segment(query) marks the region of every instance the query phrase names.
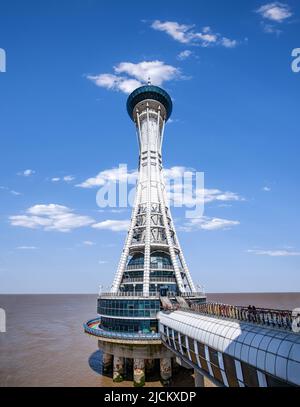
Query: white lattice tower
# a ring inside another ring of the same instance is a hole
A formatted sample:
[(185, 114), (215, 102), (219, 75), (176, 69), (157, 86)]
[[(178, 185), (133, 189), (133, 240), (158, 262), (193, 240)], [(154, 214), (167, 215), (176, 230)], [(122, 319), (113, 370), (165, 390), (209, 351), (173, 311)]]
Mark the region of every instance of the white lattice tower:
[(167, 202), (166, 190), (162, 170), (162, 144), (164, 135), (165, 125), (172, 109), (172, 103), (168, 94), (160, 88), (148, 84), (134, 91), (129, 97), (127, 104), (128, 111), (135, 123), (137, 131), (140, 152), (139, 161), (139, 169), (136, 192), (135, 205), (132, 212), (132, 216), (128, 233), (119, 264), (113, 283), (111, 292), (115, 293), (119, 291), (130, 257), (138, 252), (144, 254), (143, 277), (143, 297), (150, 296), (151, 270), (151, 253), (156, 250), (167, 253), (171, 260), (174, 271), (177, 286), (180, 293), (195, 292), (195, 287), (181, 249)]

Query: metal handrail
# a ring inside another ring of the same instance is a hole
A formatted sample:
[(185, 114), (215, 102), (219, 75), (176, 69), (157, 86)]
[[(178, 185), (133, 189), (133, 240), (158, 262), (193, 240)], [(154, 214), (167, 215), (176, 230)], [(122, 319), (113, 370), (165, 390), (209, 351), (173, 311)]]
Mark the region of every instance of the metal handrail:
[(235, 306), (226, 304), (214, 303), (207, 303), (203, 304), (192, 304), (189, 310), (200, 314), (216, 316), (217, 317), (233, 319), (243, 322), (249, 322), (274, 328), (278, 328), (293, 331), (293, 323), (296, 317), (294, 316), (292, 311), (286, 310), (270, 309), (240, 306)]
[(90, 320), (83, 324), (84, 331), (94, 336), (101, 337), (105, 337), (113, 339), (123, 339), (146, 340), (158, 340), (161, 338), (160, 333), (155, 332), (145, 333), (127, 333), (108, 331), (101, 329), (101, 327), (94, 328), (90, 327), (91, 324), (95, 324), (100, 323), (100, 319), (98, 318), (96, 319)]
[[(167, 282), (176, 283), (176, 278), (174, 277), (167, 277), (161, 276), (163, 277), (150, 277), (150, 284), (153, 282)], [(143, 282), (143, 277), (139, 277), (141, 278), (123, 278), (125, 279), (121, 282), (124, 283), (130, 283)]]
[[(145, 298), (142, 292), (137, 292), (139, 291), (134, 292), (124, 291), (125, 292), (120, 291), (116, 293), (111, 292), (105, 293), (100, 293), (99, 297), (134, 297)], [(149, 292), (149, 297), (154, 297), (159, 298), (160, 294), (159, 292)]]
[[(191, 298), (196, 297), (196, 298), (200, 297), (202, 298), (206, 297), (206, 294), (203, 292), (183, 292), (185, 293), (176, 294), (176, 296), (186, 298)], [(175, 293), (170, 293), (170, 295), (169, 294), (168, 292), (168, 296), (174, 296), (172, 295)]]
[[(174, 267), (171, 265), (164, 265), (160, 266), (156, 264), (150, 264), (150, 271), (153, 270), (174, 270)], [(125, 271), (136, 270), (143, 270), (144, 268), (144, 264), (132, 264), (134, 265), (129, 265), (127, 266)]]

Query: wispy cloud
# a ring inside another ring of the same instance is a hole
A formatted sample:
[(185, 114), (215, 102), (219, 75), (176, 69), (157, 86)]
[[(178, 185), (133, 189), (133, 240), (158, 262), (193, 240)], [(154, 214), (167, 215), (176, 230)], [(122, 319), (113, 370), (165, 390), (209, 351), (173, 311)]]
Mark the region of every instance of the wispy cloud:
[(65, 175), (67, 176), (59, 177), (52, 177), (51, 180), (53, 182), (60, 182), (58, 181), (70, 182), (76, 179), (75, 178), (75, 177), (71, 175)]
[(35, 205), (27, 209), (25, 215), (15, 215), (9, 217), (11, 225), (33, 229), (42, 229), (46, 231), (54, 230), (61, 232), (68, 232), (74, 229), (79, 228), (93, 224), (95, 222), (91, 217), (87, 216), (79, 215), (73, 212), (73, 210), (65, 206), (54, 204), (41, 204), (39, 205)]
[(138, 173), (136, 170), (131, 171), (127, 171), (125, 166), (119, 166), (121, 167), (104, 170), (100, 172), (95, 176), (87, 179), (81, 183), (76, 185), (76, 187), (87, 188), (92, 188), (102, 186), (110, 182), (126, 182), (134, 184), (137, 179)]
[(92, 241), (86, 240), (87, 241), (83, 241), (82, 244), (86, 246), (92, 246), (96, 245), (96, 243)]
[(289, 5), (279, 2), (275, 2), (269, 3), (262, 6), (258, 9), (255, 11), (259, 14), (265, 19), (280, 23), (292, 16), (293, 14)]
[(15, 249), (19, 250), (35, 250), (38, 248), (35, 246), (20, 246)]
[(109, 90), (121, 91), (127, 94), (146, 83), (150, 76), (152, 84), (160, 86), (165, 82), (181, 77), (181, 73), (179, 69), (171, 65), (166, 64), (162, 61), (156, 60), (154, 61), (143, 61), (138, 63), (126, 62), (122, 62), (116, 66), (113, 67), (114, 73), (104, 73), (96, 75), (89, 75), (86, 77), (97, 85), (97, 86), (105, 88)]
[(166, 183), (166, 187), (169, 200), (172, 203), (176, 206), (179, 204), (186, 205), (195, 205), (204, 203), (221, 202), (245, 201), (245, 199), (237, 193), (229, 191), (223, 191), (219, 189), (199, 188), (195, 188), (192, 194), (183, 194), (183, 182), (184, 176), (192, 175), (197, 172), (193, 169), (182, 166), (175, 166), (173, 167), (164, 169), (163, 172)]
[(98, 264), (102, 265), (100, 264), (106, 264), (109, 262), (105, 260), (99, 260), (98, 263)]
[(267, 256), (274, 257), (283, 257), (296, 256), (300, 256), (300, 252), (287, 250), (283, 249), (284, 250), (265, 250), (255, 249), (247, 250), (247, 252), (251, 254)]
[(19, 192), (14, 190), (10, 190), (9, 188), (4, 186), (0, 186), (0, 190), (6, 191), (15, 196), (19, 196), (23, 194)]
[(23, 194), (19, 192), (14, 190), (10, 190), (10, 192), (12, 195), (19, 196)]
[(92, 225), (92, 227), (97, 229), (104, 230), (109, 230), (114, 232), (127, 231), (130, 224), (130, 221), (128, 220), (106, 220)]
[(189, 50), (185, 50), (181, 52), (177, 55), (177, 59), (183, 61), (181, 60), (185, 60), (187, 59), (192, 55), (192, 51)]
[(167, 21), (163, 22), (159, 20), (155, 20), (152, 24), (151, 27), (155, 30), (164, 32), (177, 41), (183, 44), (199, 45), (203, 47), (215, 46), (217, 45), (222, 46), (226, 48), (233, 48), (238, 45), (238, 41), (227, 38), (218, 33), (212, 31), (211, 27), (207, 26), (203, 27), (201, 31), (195, 31), (195, 25), (190, 25), (180, 24), (174, 21)]
[(17, 175), (22, 176), (28, 177), (34, 175), (35, 173), (35, 171), (31, 169), (27, 169), (23, 171), (17, 173)]
[(261, 25), (264, 32), (268, 34), (272, 34), (281, 35), (282, 30), (278, 28), (280, 24), (284, 22), (292, 16), (293, 14), (289, 5), (275, 1), (277, 2), (272, 2), (264, 5), (254, 11), (259, 14), (262, 18)]
[(261, 189), (265, 192), (270, 192), (272, 190), (271, 187), (265, 186)]
[[(227, 191), (223, 191), (219, 189), (196, 189), (194, 192), (194, 197), (184, 196), (184, 201), (182, 201), (183, 197), (182, 191), (184, 175), (195, 173), (195, 170), (184, 166), (176, 166), (164, 169), (163, 173), (166, 183), (169, 200), (175, 204), (180, 203), (188, 205), (200, 203), (222, 202), (245, 201), (245, 199), (235, 192)], [(128, 171), (126, 165), (124, 165), (117, 168), (107, 169), (100, 172), (95, 176), (87, 179), (81, 183), (75, 186), (88, 189), (103, 186), (111, 182), (127, 182), (130, 184), (134, 185), (138, 176), (138, 172), (135, 170)]]
[(178, 228), (181, 230), (187, 232), (191, 232), (199, 230), (215, 231), (216, 230), (225, 230), (230, 229), (234, 226), (236, 226), (240, 224), (240, 222), (235, 220), (231, 220), (219, 218), (213, 218), (205, 216), (202, 216), (204, 217), (191, 219), (183, 225)]

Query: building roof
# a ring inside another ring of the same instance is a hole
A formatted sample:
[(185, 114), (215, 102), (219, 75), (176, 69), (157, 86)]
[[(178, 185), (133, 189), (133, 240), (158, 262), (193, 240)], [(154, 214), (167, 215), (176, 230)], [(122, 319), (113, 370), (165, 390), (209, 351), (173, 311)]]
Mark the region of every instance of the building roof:
[(172, 111), (172, 101), (168, 93), (161, 88), (157, 86), (151, 85), (145, 85), (134, 90), (129, 96), (127, 102), (127, 109), (128, 113), (133, 121), (133, 113), (135, 106), (140, 102), (149, 99), (156, 100), (163, 104), (166, 110), (167, 114), (166, 120), (168, 120), (171, 115)]

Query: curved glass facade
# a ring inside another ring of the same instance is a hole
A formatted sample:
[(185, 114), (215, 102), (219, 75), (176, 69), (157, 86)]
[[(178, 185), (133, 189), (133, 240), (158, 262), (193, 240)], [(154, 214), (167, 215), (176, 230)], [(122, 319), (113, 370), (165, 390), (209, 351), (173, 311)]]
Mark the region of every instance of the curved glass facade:
[(169, 254), (162, 252), (154, 252), (151, 254), (150, 261), (150, 267), (153, 266), (156, 268), (167, 266), (170, 266), (171, 268), (172, 264), (171, 259)]
[(98, 301), (98, 314), (103, 315), (117, 316), (124, 317), (135, 317), (148, 318), (152, 317), (155, 318), (157, 313), (160, 309), (160, 301), (158, 300), (142, 299), (144, 300), (118, 299), (103, 299), (99, 298)]
[(117, 319), (113, 318), (101, 317), (101, 328), (105, 330), (117, 332), (126, 332), (143, 333), (158, 332), (158, 324), (156, 319), (150, 320), (135, 320)]
[(144, 254), (140, 253), (138, 253), (133, 256), (128, 263), (128, 266), (141, 266), (143, 269), (144, 261)]

